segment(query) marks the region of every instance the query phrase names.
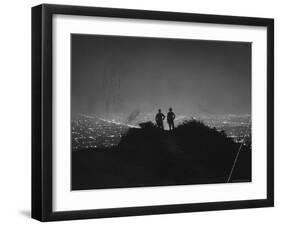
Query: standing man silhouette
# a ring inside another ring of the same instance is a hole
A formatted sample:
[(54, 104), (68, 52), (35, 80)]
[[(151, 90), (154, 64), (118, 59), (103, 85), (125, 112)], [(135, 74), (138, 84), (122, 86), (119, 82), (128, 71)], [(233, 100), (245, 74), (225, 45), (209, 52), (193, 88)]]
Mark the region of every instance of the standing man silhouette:
[(163, 120), (165, 119), (165, 116), (162, 112), (161, 114), (161, 109), (159, 109), (157, 115), (156, 113), (155, 120), (158, 128), (159, 128), (163, 130), (164, 130)]
[(167, 114), (167, 120), (169, 127), (170, 132), (172, 130), (174, 130), (174, 122), (175, 116), (176, 118), (174, 111), (173, 113), (172, 108), (169, 108), (169, 112)]

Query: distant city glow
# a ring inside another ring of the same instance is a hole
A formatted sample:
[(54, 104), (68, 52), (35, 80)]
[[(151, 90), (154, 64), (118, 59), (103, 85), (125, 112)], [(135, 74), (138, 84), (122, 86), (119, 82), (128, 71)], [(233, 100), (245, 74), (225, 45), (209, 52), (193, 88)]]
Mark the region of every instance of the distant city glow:
[[(90, 149), (96, 150), (97, 149), (105, 149), (109, 147), (113, 147), (118, 145), (123, 135), (131, 128), (140, 128), (139, 123), (150, 121), (154, 121), (154, 117), (152, 113), (140, 113), (136, 119), (127, 124), (125, 117), (123, 120), (119, 115), (118, 119), (108, 119), (82, 114), (80, 114), (72, 118), (72, 150), (74, 151)], [(224, 115), (212, 116), (190, 117), (179, 115), (175, 121), (175, 126), (176, 126), (187, 120), (195, 119), (201, 121), (211, 128), (215, 128), (219, 131), (224, 131), (228, 137), (232, 138), (235, 142), (251, 144), (251, 120), (250, 115)], [(168, 129), (166, 123), (164, 123), (165, 129)]]

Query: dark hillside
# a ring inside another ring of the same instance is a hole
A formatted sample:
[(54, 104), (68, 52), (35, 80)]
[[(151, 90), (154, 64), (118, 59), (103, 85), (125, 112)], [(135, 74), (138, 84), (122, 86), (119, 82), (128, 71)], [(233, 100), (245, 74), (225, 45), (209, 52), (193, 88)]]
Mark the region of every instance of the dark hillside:
[[(228, 177), (240, 144), (236, 143), (223, 132), (219, 132), (214, 128), (210, 128), (198, 121), (193, 120), (187, 121), (180, 125), (172, 132), (159, 130), (150, 122), (140, 124), (141, 128), (132, 128), (122, 137), (118, 147), (112, 148), (81, 151), (72, 152), (72, 189), (76, 190), (81, 189), (148, 186), (192, 184), (221, 183), (226, 182)], [(251, 148), (242, 144), (240, 154), (232, 177), (232, 181), (251, 181)]]

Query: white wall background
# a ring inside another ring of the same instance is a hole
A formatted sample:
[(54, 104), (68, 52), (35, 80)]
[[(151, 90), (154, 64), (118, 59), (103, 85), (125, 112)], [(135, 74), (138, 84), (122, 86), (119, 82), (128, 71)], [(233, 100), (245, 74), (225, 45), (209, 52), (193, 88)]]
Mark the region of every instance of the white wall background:
[[(0, 39), (0, 108), (0, 151), (0, 225), (35, 225), (40, 223), (30, 218), (31, 180), (31, 97), (31, 7), (44, 2), (33, 0), (22, 1), (18, 0), (1, 2)], [(281, 89), (278, 89), (281, 84), (280, 72), (281, 68), (277, 63), (281, 60), (280, 49), (281, 31), (280, 27), (281, 21), (281, 3), (276, 0), (253, 1), (247, 0), (233, 0), (229, 1), (221, 0), (174, 0), (170, 1), (158, 0), (76, 0), (52, 0), (43, 3), (65, 4), (108, 7), (131, 8), (152, 10), (175, 11), (198, 13), (218, 14), (244, 16), (265, 17), (275, 18), (275, 136), (275, 167), (276, 195), (275, 208), (269, 208), (191, 213), (132, 217), (77, 221), (57, 222), (51, 224), (70, 225), (123, 225), (188, 225), (244, 225), (248, 224), (255, 225), (278, 225), (281, 220), (279, 216), (281, 212), (281, 198), (280, 194), (281, 186), (280, 172), (281, 172), (280, 160), (281, 155), (279, 151), (281, 147)]]

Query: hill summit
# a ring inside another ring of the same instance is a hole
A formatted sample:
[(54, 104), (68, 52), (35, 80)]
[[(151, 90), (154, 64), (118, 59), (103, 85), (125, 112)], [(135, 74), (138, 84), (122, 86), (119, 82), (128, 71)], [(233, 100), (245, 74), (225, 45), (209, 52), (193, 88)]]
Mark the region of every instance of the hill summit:
[(75, 183), (73, 189), (108, 188), (123, 187), (173, 185), (217, 183), (225, 183), (229, 175), (239, 148), (240, 154), (230, 182), (240, 181), (251, 181), (251, 147), (246, 145), (234, 142), (232, 138), (227, 137), (225, 133), (209, 127), (200, 121), (192, 120), (185, 121), (179, 125), (172, 131), (160, 130), (151, 122), (140, 123), (140, 128), (130, 128), (125, 135), (123, 135), (118, 146), (105, 150), (74, 152), (72, 160), (74, 169), (72, 176)]

